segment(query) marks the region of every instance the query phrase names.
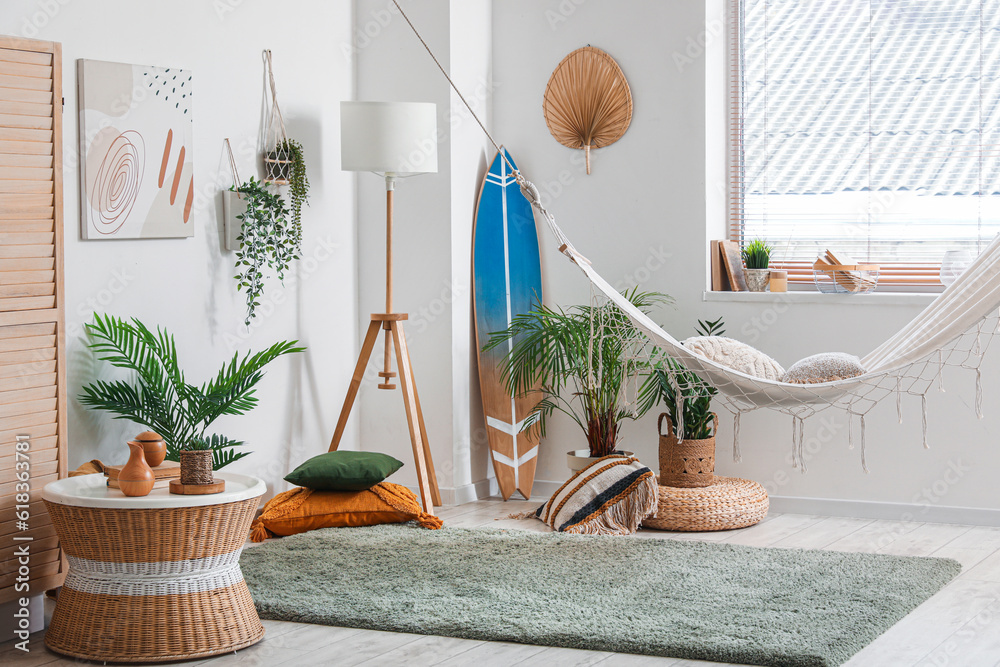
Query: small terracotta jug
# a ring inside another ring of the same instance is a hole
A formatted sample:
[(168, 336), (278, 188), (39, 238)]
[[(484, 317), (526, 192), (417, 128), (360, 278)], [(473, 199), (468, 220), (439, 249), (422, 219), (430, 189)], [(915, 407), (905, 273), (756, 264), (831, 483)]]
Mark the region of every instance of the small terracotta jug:
[(142, 443), (135, 441), (129, 441), (130, 453), (130, 459), (121, 470), (118, 479), (120, 489), (125, 496), (135, 497), (148, 495), (152, 489), (155, 481), (154, 475), (150, 467), (145, 460)]
[(166, 453), (166, 448), (164, 440), (160, 435), (152, 431), (146, 431), (139, 434), (135, 437), (135, 441), (141, 443), (146, 461), (150, 467), (156, 467), (163, 463)]

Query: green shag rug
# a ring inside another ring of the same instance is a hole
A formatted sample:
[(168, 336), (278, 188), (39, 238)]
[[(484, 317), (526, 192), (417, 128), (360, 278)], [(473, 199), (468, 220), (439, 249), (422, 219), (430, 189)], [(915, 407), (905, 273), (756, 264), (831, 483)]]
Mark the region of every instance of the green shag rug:
[(671, 540), (474, 529), (425, 530), (410, 524), (324, 529), (267, 542), (244, 551), (240, 563), (262, 618), (360, 628), (768, 666), (828, 666), (841, 664), (954, 578), (962, 568), (954, 560), (859, 553), (765, 548)]

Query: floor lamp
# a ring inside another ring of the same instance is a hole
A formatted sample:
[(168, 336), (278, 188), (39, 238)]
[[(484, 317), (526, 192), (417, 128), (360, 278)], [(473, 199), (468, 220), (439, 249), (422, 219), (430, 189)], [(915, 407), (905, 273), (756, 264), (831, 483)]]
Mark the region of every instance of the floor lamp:
[(393, 280), (392, 263), (393, 196), (397, 179), (422, 173), (437, 172), (437, 140), (436, 105), (431, 103), (361, 102), (341, 102), (341, 164), (344, 171), (370, 171), (385, 178), (386, 190), (386, 304), (384, 313), (373, 313), (329, 450), (337, 451), (367, 365), (380, 333), (384, 332), (384, 361), (379, 388), (389, 390), (397, 388), (391, 381), (397, 374), (391, 370), (394, 350), (411, 441), (423, 509), (433, 514), (433, 506), (442, 504), (403, 327), (407, 314), (393, 312), (392, 293)]

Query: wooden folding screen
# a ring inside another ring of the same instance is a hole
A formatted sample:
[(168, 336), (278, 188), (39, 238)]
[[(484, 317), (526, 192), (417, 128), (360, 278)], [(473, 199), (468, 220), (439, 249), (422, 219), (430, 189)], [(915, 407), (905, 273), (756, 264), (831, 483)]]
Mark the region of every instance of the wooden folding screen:
[[(0, 36), (0, 603), (59, 586), (65, 575), (65, 560), (40, 496), (43, 485), (66, 475), (66, 382), (62, 236), (62, 116), (61, 45), (55, 43)], [(30, 591), (18, 590), (18, 553), (26, 544), (30, 552)], [(27, 460), (30, 474), (28, 496), (19, 496), (18, 476)], [(27, 451), (18, 452), (19, 442), (28, 442)]]

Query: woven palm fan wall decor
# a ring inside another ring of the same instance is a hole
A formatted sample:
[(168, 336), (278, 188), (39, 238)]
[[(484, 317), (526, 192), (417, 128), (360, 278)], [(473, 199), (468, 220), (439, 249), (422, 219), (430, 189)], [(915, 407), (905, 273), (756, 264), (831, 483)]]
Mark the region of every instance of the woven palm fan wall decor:
[(590, 149), (608, 146), (621, 138), (628, 128), (631, 120), (633, 105), (630, 89), (621, 68), (609, 54), (602, 50), (588, 45), (572, 52), (561, 61), (554, 71), (545, 90), (543, 108), (546, 124), (555, 139), (566, 147), (585, 150), (587, 174), (591, 174)]

